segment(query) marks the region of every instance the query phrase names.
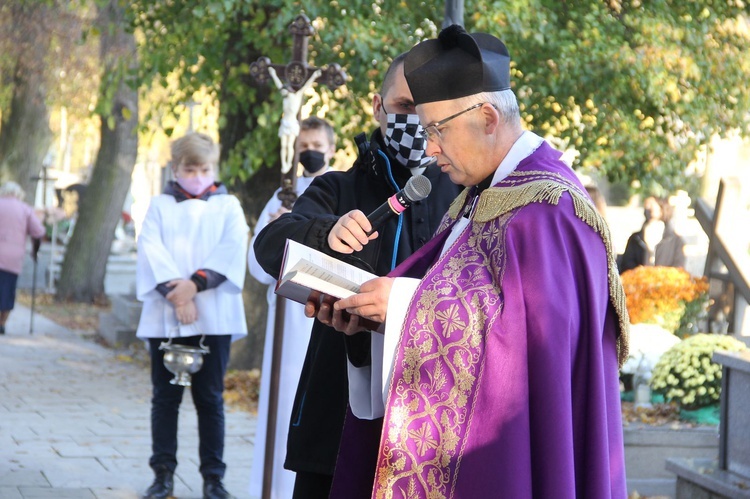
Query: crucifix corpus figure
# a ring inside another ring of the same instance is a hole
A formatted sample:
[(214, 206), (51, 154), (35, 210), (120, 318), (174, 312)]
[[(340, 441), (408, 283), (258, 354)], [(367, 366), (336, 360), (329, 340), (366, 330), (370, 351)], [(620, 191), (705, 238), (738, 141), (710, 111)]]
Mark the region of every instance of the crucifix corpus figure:
[(294, 155), (295, 141), (300, 131), (298, 116), (301, 107), (304, 94), (322, 74), (322, 69), (315, 70), (310, 77), (299, 90), (295, 91), (280, 80), (274, 68), (269, 66), (268, 71), (273, 81), (283, 97), (283, 113), (279, 128), (278, 134), (281, 140), (281, 149), (280, 153), (282, 174), (288, 173), (292, 166)]

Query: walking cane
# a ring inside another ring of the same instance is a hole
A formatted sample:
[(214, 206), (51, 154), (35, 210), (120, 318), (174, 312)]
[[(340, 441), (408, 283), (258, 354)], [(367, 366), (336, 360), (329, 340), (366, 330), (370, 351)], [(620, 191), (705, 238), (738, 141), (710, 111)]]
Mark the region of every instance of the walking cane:
[(32, 244), (33, 249), (32, 250), (33, 267), (32, 278), (31, 306), (30, 325), (29, 330), (29, 334), (33, 336), (33, 330), (35, 307), (36, 282), (37, 278), (38, 252), (38, 247), (36, 247), (36, 240)]
[(38, 261), (34, 260), (33, 267), (33, 279), (32, 283), (31, 304), (31, 310), (30, 323), (29, 334), (33, 335), (34, 312), (35, 306), (36, 281), (37, 271), (37, 262)]

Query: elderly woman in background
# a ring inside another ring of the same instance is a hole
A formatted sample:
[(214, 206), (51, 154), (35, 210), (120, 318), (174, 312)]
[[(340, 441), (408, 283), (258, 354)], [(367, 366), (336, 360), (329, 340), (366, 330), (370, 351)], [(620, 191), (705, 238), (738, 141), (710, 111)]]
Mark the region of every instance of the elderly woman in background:
[(22, 268), (27, 236), (31, 236), (33, 240), (33, 257), (35, 261), (41, 238), (45, 232), (43, 225), (34, 212), (33, 208), (24, 202), (25, 194), (22, 188), (16, 182), (7, 182), (0, 187), (0, 334), (5, 334), (5, 326), (9, 315), (15, 304), (15, 294), (18, 276)]

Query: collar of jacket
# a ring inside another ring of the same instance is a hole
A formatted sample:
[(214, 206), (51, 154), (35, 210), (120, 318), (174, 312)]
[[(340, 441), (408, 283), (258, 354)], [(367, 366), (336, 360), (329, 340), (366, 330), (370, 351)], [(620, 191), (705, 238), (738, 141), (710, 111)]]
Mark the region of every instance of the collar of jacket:
[[(390, 163), (390, 170), (393, 177), (401, 189), (412, 175), (410, 170), (402, 165), (394, 158), (389, 153), (385, 145), (381, 131), (378, 127), (371, 135), (368, 142), (365, 134), (361, 133), (354, 138), (358, 149), (358, 157), (355, 164), (357, 167), (366, 169), (368, 177), (374, 181), (385, 182), (389, 185), (392, 185), (388, 180), (388, 169)], [(384, 154), (388, 161), (383, 157)]]

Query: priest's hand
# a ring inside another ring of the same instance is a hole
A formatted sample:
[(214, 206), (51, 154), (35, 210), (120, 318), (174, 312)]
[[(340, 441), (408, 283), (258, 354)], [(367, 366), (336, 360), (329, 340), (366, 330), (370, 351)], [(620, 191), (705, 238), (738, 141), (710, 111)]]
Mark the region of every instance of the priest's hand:
[(168, 287), (172, 288), (170, 292), (166, 295), (166, 299), (172, 303), (175, 307), (180, 306), (192, 301), (197, 293), (197, 286), (191, 279), (175, 279), (167, 283)]
[[(316, 318), (326, 324), (330, 325), (330, 306), (337, 298), (322, 293), (316, 290), (311, 290), (310, 294), (304, 308), (305, 315), (309, 318)], [(321, 305), (325, 303), (327, 305), (321, 314)]]
[(355, 334), (362, 331), (379, 331), (381, 324), (358, 316), (354, 316), (343, 310), (335, 310), (333, 305), (338, 299), (338, 298), (315, 291), (308, 300), (305, 306), (305, 315), (310, 318), (315, 318), (322, 323), (330, 326), (339, 331), (349, 335)]
[(356, 251), (361, 251), (368, 242), (378, 237), (378, 231), (374, 232), (368, 236), (368, 232), (373, 228), (363, 212), (359, 210), (353, 210), (340, 217), (329, 233), (328, 238), (328, 244), (331, 249), (340, 253), (350, 254)]
[[(344, 311), (347, 313), (375, 323), (384, 323), (386, 320), (388, 302), (394, 279), (387, 277), (380, 277), (363, 283), (360, 288), (360, 292), (347, 298), (339, 300), (333, 304), (334, 311)], [(346, 324), (347, 330), (351, 327)], [(346, 319), (344, 314), (341, 319)], [(334, 313), (334, 324), (336, 318)]]
[(177, 319), (181, 324), (186, 325), (191, 324), (197, 320), (198, 316), (196, 307), (194, 301), (190, 300), (184, 304), (175, 306), (175, 312)]

